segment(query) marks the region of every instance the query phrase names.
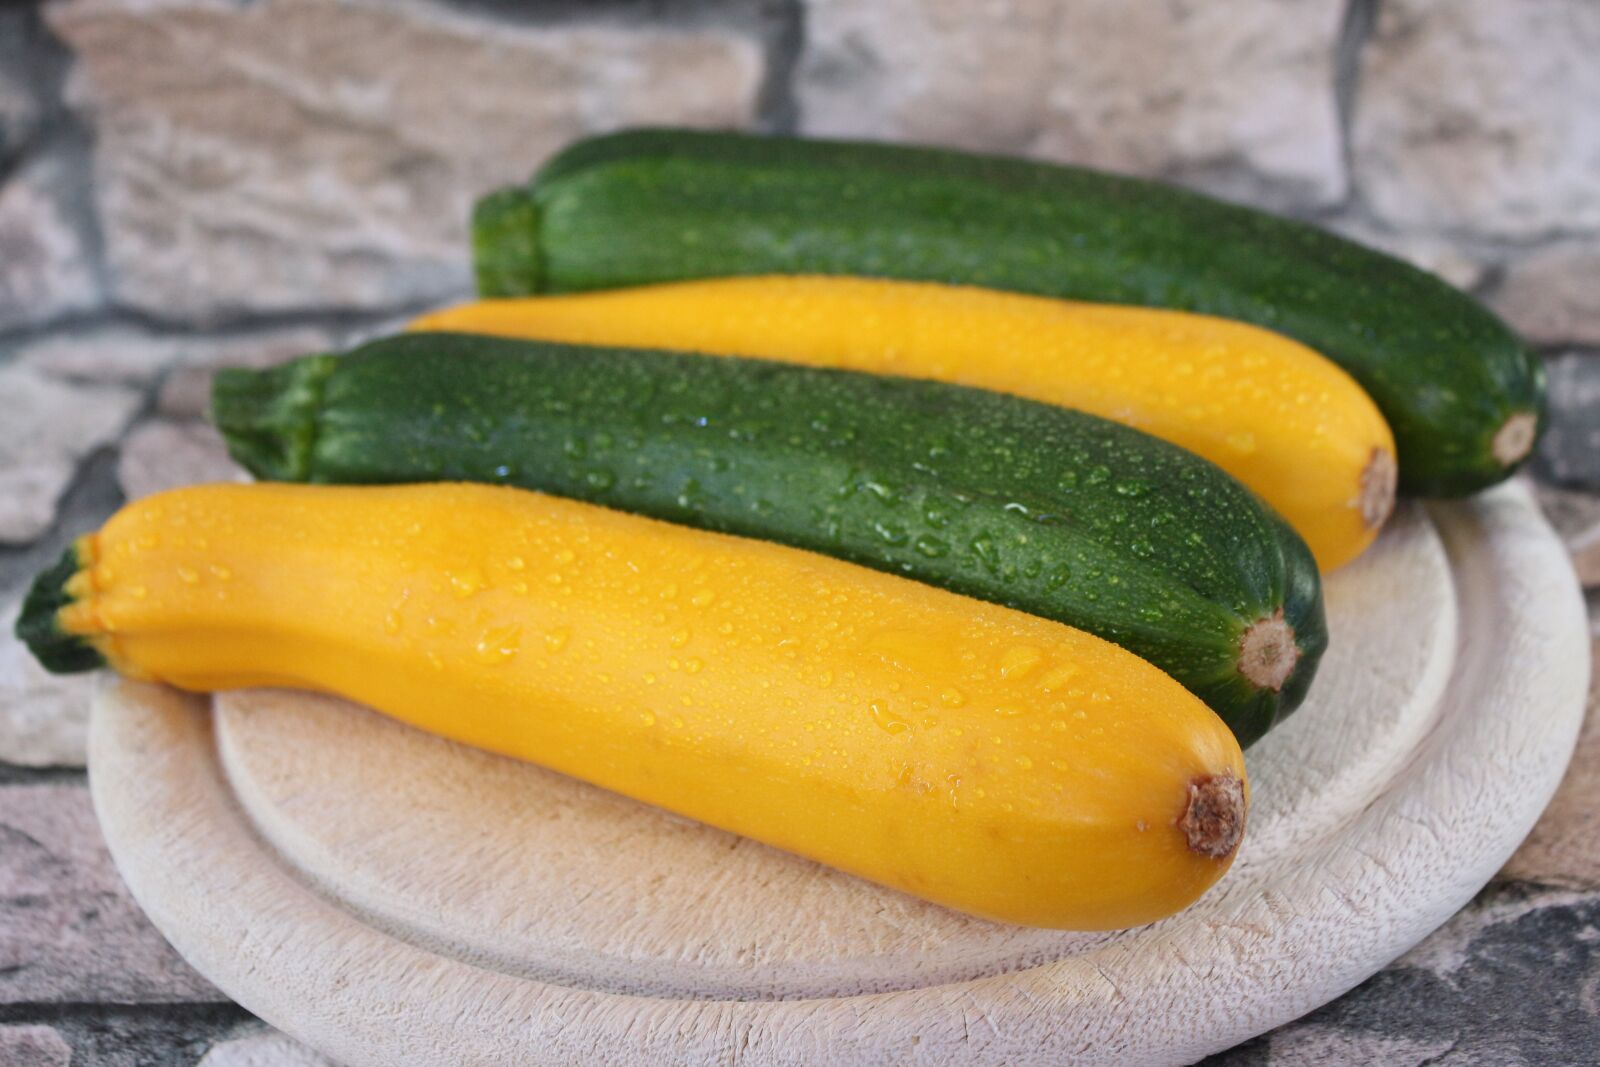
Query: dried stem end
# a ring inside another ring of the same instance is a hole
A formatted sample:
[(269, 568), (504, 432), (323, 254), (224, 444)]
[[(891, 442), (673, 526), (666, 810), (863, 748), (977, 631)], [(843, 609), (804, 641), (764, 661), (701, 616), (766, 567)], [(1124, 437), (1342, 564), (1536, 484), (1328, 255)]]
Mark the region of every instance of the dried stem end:
[(1368, 529), (1377, 529), (1389, 518), (1394, 506), (1399, 472), (1394, 455), (1385, 449), (1374, 448), (1367, 464), (1361, 473), (1358, 506), (1364, 523)]
[(1497, 431), (1492, 439), (1491, 450), (1495, 459), (1505, 467), (1510, 467), (1524, 459), (1532, 449), (1537, 436), (1538, 418), (1534, 412), (1519, 412), (1510, 416)]
[(1300, 653), (1295, 641), (1294, 629), (1285, 621), (1284, 612), (1280, 609), (1272, 615), (1259, 619), (1243, 632), (1239, 645), (1238, 671), (1254, 686), (1277, 692), (1294, 672)]
[(1207, 775), (1190, 780), (1186, 808), (1176, 824), (1185, 835), (1190, 850), (1206, 856), (1219, 859), (1232, 855), (1241, 841), (1246, 823), (1247, 803), (1243, 780), (1232, 775)]

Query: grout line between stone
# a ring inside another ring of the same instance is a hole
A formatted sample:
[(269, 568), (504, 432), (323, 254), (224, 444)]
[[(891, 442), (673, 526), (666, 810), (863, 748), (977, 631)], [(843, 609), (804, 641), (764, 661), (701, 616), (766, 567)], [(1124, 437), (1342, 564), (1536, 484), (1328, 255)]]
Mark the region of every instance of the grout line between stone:
[(224, 340), (251, 334), (310, 327), (337, 333), (360, 331), (394, 319), (419, 315), (463, 294), (442, 294), (436, 297), (375, 309), (294, 308), (281, 311), (245, 313), (208, 322), (198, 322), (160, 317), (145, 310), (111, 302), (93, 311), (43, 323), (0, 331), (0, 351), (15, 348), (51, 335), (124, 327), (145, 331), (155, 337), (170, 337), (203, 344), (209, 339)]
[(778, 0), (769, 19), (771, 24), (765, 35), (766, 66), (762, 85), (759, 91), (756, 117), (758, 127), (766, 132), (788, 134), (796, 132), (801, 118), (796, 86), (796, 74), (805, 43), (805, 10), (801, 0)]
[(104, 1001), (26, 1001), (0, 1003), (0, 1023), (39, 1022), (80, 1013), (99, 1014), (109, 1011), (140, 1014), (154, 1017), (187, 1015), (192, 1011), (215, 1010), (220, 1008), (235, 1009), (242, 1016), (255, 1017), (231, 999), (210, 1000), (157, 1001), (143, 1002), (110, 1000)]
[(1336, 43), (1333, 67), (1334, 83), (1333, 87), (1342, 155), (1348, 182), (1347, 200), (1356, 197), (1358, 191), (1352, 141), (1352, 134), (1360, 73), (1361, 52), (1373, 32), (1380, 0), (1348, 0)]
[[(80, 464), (58, 501), (54, 518), (43, 534), (26, 544), (0, 545), (0, 593), (9, 594), (32, 580), (34, 574), (57, 558), (72, 538), (89, 528), (96, 527), (113, 513), (124, 501), (116, 476), (118, 444), (113, 442), (88, 454)], [(10, 620), (0, 620), (0, 625), (10, 625)]]
[[(0, 789), (11, 786), (70, 783), (87, 785), (86, 768), (69, 766), (35, 766), (0, 762)], [(11, 620), (0, 620), (4, 625), (9, 625)]]

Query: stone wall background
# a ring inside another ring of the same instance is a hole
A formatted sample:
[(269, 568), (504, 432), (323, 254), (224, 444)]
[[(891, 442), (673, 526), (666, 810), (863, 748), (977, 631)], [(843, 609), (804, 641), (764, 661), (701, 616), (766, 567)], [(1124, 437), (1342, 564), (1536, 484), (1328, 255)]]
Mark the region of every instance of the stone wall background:
[[(469, 291), (466, 215), (475, 193), (522, 177), (570, 137), (634, 123), (678, 123), (934, 142), (1126, 169), (1314, 220), (1413, 260), (1481, 296), (1526, 335), (1551, 365), (1553, 423), (1535, 470), (1587, 583), (1600, 582), (1600, 2), (1591, 0), (673, 0), (78, 0), (0, 3), (0, 621), (0, 1064), (320, 1063), (276, 1034), (252, 1032), (246, 1015), (186, 968), (142, 920), (110, 868), (90, 815), (82, 772), (83, 682), (38, 673), (8, 634), (24, 581), (127, 496), (233, 471), (200, 418), (211, 366), (268, 362), (371, 334)], [(1309, 1020), (1230, 1055), (1241, 1063), (1417, 1062), (1455, 1048), (1461, 1062), (1581, 1062), (1562, 1026), (1594, 1026), (1600, 959), (1573, 931), (1600, 924), (1600, 856), (1594, 841), (1600, 772), (1580, 762), (1551, 817), (1483, 901), (1403, 963)], [(1536, 975), (1557, 955), (1576, 970), (1571, 996)], [(1413, 1027), (1418, 996), (1446, 1015)], [(1506, 1004), (1524, 978), (1549, 994)]]

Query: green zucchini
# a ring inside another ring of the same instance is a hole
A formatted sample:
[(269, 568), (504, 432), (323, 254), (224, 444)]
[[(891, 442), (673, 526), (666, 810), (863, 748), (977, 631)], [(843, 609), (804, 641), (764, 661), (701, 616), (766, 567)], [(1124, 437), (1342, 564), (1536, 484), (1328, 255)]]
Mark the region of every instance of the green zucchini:
[(677, 130), (641, 130), (581, 141), (552, 159), (529, 185), (498, 191), (480, 201), (474, 217), (474, 243), (479, 288), (488, 297), (571, 291), (713, 276), (778, 273), (853, 274), (971, 284), (1051, 296), (1182, 309), (1247, 321), (1294, 337), (1337, 361), (1371, 393), (1397, 438), (1401, 489), (1411, 494), (1461, 496), (1500, 481), (1530, 453), (1543, 417), (1543, 366), (1502, 322), (1476, 301), (1426, 272), (1313, 227), (1156, 183), (1082, 169), (922, 148)]
[(415, 333), (375, 341), (344, 356), (314, 355), (271, 370), (223, 370), (214, 381), (213, 414), (235, 457), (260, 478), (336, 484), (464, 480), (516, 485), (692, 525), (811, 549), (1075, 625), (1123, 645), (1164, 669), (1218, 711), (1244, 744), (1254, 741), (1302, 700), (1327, 641), (1318, 573), (1307, 546), (1273, 512), (1218, 467), (1175, 446), (1097, 417), (1007, 395), (946, 384), (760, 361), (439, 333)]

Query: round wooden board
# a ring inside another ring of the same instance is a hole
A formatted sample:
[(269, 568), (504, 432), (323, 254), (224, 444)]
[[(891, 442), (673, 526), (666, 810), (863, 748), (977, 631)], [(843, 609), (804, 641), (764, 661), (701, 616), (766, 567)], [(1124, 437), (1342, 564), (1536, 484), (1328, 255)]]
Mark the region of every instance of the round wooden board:
[(1243, 853), (1225, 880), (1186, 913), (1138, 930), (1089, 936), (977, 921), (542, 770), (424, 735), (349, 703), (283, 691), (238, 691), (207, 701), (160, 687), (113, 681), (100, 692), (91, 727), (91, 786), (114, 860), (149, 916), (195, 967), (250, 1010), (350, 1067), (407, 1064), (1075, 1064), (1188, 1062), (1285, 1022), (1352, 987), (1440, 925), (1491, 877), (1529, 830), (1559, 781), (1579, 727), (1589, 667), (1584, 609), (1566, 558), (1524, 487), (1508, 486), (1467, 503), (1403, 509), (1374, 550), (1327, 582), (1332, 645), (1309, 704), (1249, 754), (1255, 805)]

